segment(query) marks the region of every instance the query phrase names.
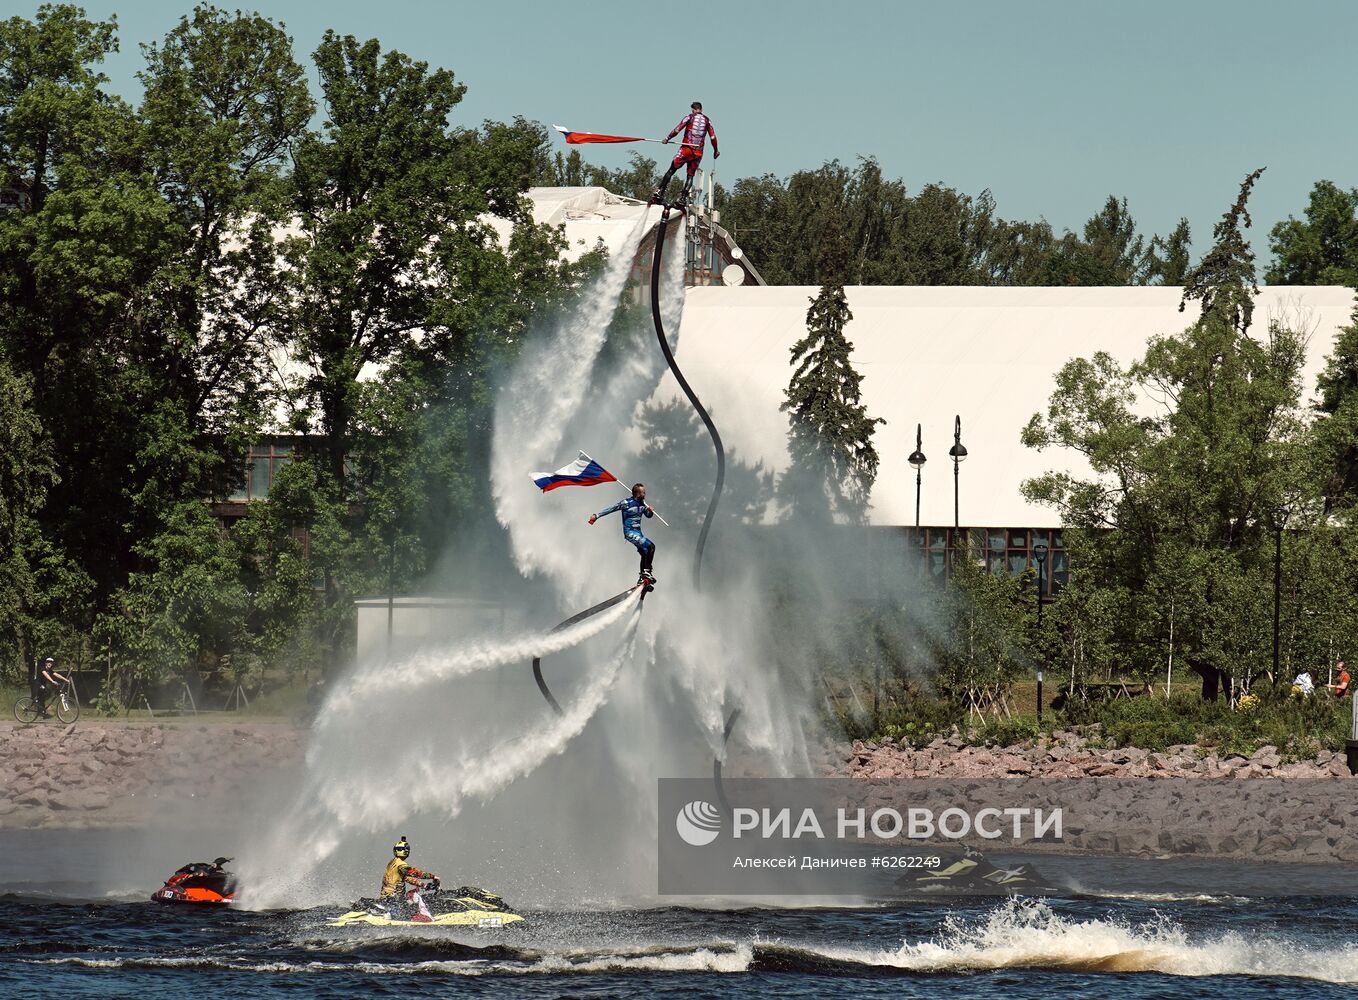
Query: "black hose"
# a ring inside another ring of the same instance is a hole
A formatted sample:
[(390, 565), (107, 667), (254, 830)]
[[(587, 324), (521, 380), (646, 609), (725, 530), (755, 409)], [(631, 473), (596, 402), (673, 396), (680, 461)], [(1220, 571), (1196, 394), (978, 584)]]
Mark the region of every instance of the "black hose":
[(665, 205), (657, 230), (651, 277), (651, 300), (654, 325), (660, 346), (670, 370), (705, 425), (712, 440), (717, 460), (717, 471), (713, 490), (696, 545), (693, 569), (694, 588), (699, 590), (702, 559), (706, 543), (724, 485), (726, 460), (723, 443), (715, 424), (679, 368), (666, 336), (661, 315), (659, 290), (662, 254), (671, 206)]
[[(615, 606), (628, 598), (636, 591), (638, 584), (619, 594), (574, 615), (554, 626), (547, 634), (554, 634)], [(563, 710), (547, 686), (541, 670), (541, 656), (532, 659), (533, 674), (539, 690), (558, 717), (564, 715)], [(640, 602), (644, 603), (645, 592), (643, 592)]]
[[(700, 589), (701, 565), (706, 542), (724, 485), (726, 458), (721, 437), (710, 416), (679, 368), (665, 333), (660, 306), (660, 278), (662, 255), (671, 207), (665, 204), (657, 230), (651, 275), (651, 300), (653, 320), (659, 344), (672, 374), (705, 425), (712, 440), (717, 460), (717, 471), (713, 490), (695, 548), (693, 578), (695, 590)], [(731, 809), (722, 784), (722, 757), (714, 757), (713, 774), (716, 795), (724, 811), (730, 813)], [(722, 751), (723, 757), (732, 731), (740, 714), (739, 707), (731, 712), (724, 727)]]
[[(716, 791), (716, 796), (723, 811), (730, 815), (732, 810), (725, 794), (723, 783), (723, 757), (713, 757), (713, 779)], [(723, 732), (722, 753), (724, 757), (733, 728), (741, 713), (741, 709), (737, 708), (731, 712), (726, 721)]]

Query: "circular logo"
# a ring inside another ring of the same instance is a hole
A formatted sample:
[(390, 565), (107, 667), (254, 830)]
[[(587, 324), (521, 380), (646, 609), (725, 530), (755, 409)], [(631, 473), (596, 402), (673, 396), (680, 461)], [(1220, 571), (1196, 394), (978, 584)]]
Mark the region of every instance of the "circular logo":
[(690, 846), (704, 846), (711, 843), (719, 835), (721, 824), (721, 814), (711, 803), (697, 799), (682, 807), (676, 818), (676, 828), (679, 835)]

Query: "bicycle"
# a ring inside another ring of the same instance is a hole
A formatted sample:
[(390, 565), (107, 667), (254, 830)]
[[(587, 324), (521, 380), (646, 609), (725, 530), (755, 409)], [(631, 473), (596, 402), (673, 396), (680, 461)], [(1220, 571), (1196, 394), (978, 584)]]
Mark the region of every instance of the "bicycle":
[[(74, 693), (73, 682), (69, 680), (59, 686), (54, 696), (48, 700), (47, 708), (55, 709), (56, 719), (65, 724), (74, 723), (79, 718), (80, 706)], [(19, 723), (32, 724), (50, 715), (45, 711), (40, 713), (37, 700), (31, 697), (22, 697), (14, 704), (14, 714)]]

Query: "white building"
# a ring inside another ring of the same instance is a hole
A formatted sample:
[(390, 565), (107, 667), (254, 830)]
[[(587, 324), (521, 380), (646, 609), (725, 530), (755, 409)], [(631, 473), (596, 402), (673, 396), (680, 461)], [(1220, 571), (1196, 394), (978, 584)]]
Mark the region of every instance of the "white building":
[[(1020, 432), (1035, 413), (1045, 413), (1055, 374), (1069, 360), (1103, 351), (1125, 364), (1144, 353), (1149, 338), (1186, 329), (1195, 313), (1179, 313), (1180, 289), (1163, 287), (879, 287), (846, 288), (852, 320), (846, 327), (869, 415), (886, 419), (874, 438), (882, 466), (872, 494), (872, 524), (914, 528), (917, 477), (906, 461), (915, 448), (916, 424), (922, 425), (925, 464), (920, 493), (920, 519), (936, 570), (941, 572), (954, 518), (954, 474), (948, 452), (954, 441), (954, 417), (961, 416), (961, 440), (969, 453), (958, 475), (959, 522), (986, 549), (990, 566), (1016, 572), (1029, 564), (1032, 546), (1042, 541), (1053, 548), (1051, 572), (1059, 584), (1065, 567), (1056, 512), (1024, 501), (1021, 482), (1052, 469), (1089, 474), (1078, 455), (1056, 451), (1038, 453), (1020, 444)], [(778, 410), (791, 373), (790, 348), (806, 331), (806, 313), (816, 287), (717, 287), (689, 288), (675, 352), (682, 370), (713, 415), (725, 442), (746, 461), (761, 460), (774, 471), (786, 468), (787, 415)], [(1309, 332), (1305, 394), (1314, 395), (1316, 377), (1354, 306), (1354, 293), (1345, 287), (1269, 287), (1261, 290), (1253, 324), (1261, 334), (1274, 317)], [(668, 374), (656, 393), (657, 401), (678, 397), (679, 389)]]

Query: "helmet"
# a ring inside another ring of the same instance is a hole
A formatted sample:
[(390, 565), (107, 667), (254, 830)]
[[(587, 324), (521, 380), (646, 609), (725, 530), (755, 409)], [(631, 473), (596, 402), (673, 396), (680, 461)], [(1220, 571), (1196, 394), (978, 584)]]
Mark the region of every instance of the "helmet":
[(403, 860), (409, 856), (411, 848), (409, 843), (404, 834), (401, 839), (393, 846), (393, 852), (396, 857)]
[(44, 659), (44, 663), (55, 663), (54, 657), (49, 656)]
[(213, 862), (213, 866), (220, 867), (225, 864), (232, 862), (234, 859), (227, 857), (218, 857)]

